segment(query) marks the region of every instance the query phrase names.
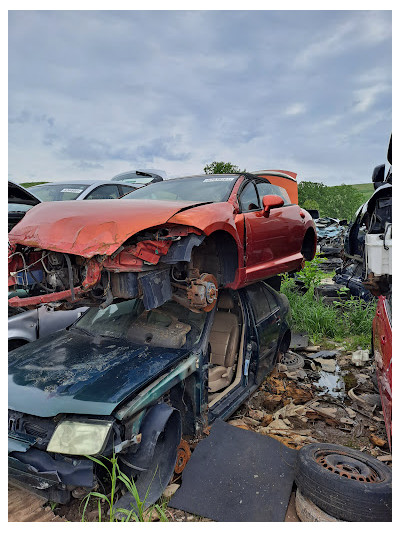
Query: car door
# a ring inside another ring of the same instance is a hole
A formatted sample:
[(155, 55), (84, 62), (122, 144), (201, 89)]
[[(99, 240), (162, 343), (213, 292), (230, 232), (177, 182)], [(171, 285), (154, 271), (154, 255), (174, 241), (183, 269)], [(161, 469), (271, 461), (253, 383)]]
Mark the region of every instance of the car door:
[(89, 193), (85, 198), (85, 200), (98, 199), (116, 199), (120, 197), (120, 193), (118, 187), (118, 185), (114, 184), (104, 184), (106, 185), (101, 185), (96, 188)]
[[(280, 264), (293, 254), (292, 229), (292, 220), (294, 213), (285, 206), (271, 209), (267, 218), (263, 214), (262, 197), (268, 194), (276, 194), (277, 190), (257, 190), (256, 183), (252, 181), (247, 183), (240, 192), (238, 196), (240, 210), (245, 222), (246, 238), (245, 237), (246, 250), (245, 255), (246, 281), (250, 282), (262, 279), (268, 275), (273, 275), (282, 268)], [(300, 215), (296, 213), (300, 224)]]
[(300, 251), (304, 235), (304, 230), (305, 220), (304, 213), (297, 204), (292, 204), (286, 190), (284, 188), (262, 181), (257, 181), (256, 188), (258, 193), (260, 205), (262, 205), (262, 197), (269, 195), (275, 195), (279, 196), (283, 199), (284, 203), (281, 207), (271, 209), (268, 217), (262, 217), (259, 221), (260, 226), (263, 226), (268, 235), (269, 245), (269, 249), (263, 256), (263, 261), (269, 261), (270, 253), (274, 260), (287, 258)]
[(238, 198), (241, 214), (243, 216), (245, 227), (245, 261), (246, 271), (253, 269), (257, 269), (262, 263), (263, 250), (266, 244), (266, 239), (265, 232), (260, 230), (259, 218), (262, 214), (256, 189), (253, 182), (248, 182), (241, 191)]
[(279, 336), (281, 320), (280, 308), (278, 302), (273, 294), (265, 283), (261, 282), (247, 287), (246, 290), (256, 327), (258, 342), (258, 363), (256, 373), (256, 380), (257, 384), (261, 383), (265, 376), (272, 368), (275, 363), (275, 358), (277, 346), (277, 341)]

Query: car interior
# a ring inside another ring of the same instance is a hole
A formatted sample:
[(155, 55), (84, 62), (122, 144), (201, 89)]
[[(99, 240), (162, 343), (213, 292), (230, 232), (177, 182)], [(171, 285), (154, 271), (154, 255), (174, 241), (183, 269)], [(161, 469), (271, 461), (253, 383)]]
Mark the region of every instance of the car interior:
[(208, 397), (209, 401), (209, 407), (213, 405), (236, 385), (240, 380), (242, 372), (243, 348), (244, 331), (240, 301), (237, 295), (229, 290), (220, 291), (213, 323), (209, 339), (210, 345), (210, 360), (208, 386), (209, 393)]

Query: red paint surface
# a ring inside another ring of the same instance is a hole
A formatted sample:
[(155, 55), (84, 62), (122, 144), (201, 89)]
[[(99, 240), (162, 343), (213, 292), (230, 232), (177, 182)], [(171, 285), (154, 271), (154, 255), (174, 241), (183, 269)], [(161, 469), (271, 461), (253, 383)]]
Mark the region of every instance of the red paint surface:
[(392, 424), (392, 330), (391, 323), (386, 306), (387, 304), (385, 296), (380, 296), (378, 301), (376, 314), (373, 321), (373, 343), (376, 366), (376, 370), (381, 399), (389, 445), (391, 448)]
[(92, 200), (85, 202), (44, 202), (28, 211), (24, 218), (9, 232), (9, 240), (11, 244), (18, 243), (43, 249), (73, 254), (88, 258), (97, 255), (110, 255), (114, 252), (131, 236), (145, 229), (164, 224), (176, 213), (183, 208), (199, 202), (179, 202), (144, 200)]

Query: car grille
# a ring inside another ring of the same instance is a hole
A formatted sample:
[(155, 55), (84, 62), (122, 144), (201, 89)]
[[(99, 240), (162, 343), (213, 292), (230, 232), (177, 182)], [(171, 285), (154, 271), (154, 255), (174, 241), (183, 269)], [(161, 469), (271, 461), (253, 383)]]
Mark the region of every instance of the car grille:
[(8, 425), (8, 430), (11, 432), (17, 432), (21, 434), (25, 434), (38, 439), (35, 445), (39, 448), (45, 448), (47, 445), (55, 429), (56, 424), (53, 419), (49, 419), (41, 418), (10, 410), (9, 412)]
[(40, 437), (46, 437), (48, 430), (36, 424), (28, 422), (27, 421), (24, 425), (25, 432), (30, 435)]

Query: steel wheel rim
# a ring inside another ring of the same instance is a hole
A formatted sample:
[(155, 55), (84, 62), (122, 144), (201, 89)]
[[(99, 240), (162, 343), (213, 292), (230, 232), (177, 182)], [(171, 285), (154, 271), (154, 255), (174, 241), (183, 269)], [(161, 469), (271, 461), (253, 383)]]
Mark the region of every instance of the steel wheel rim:
[(316, 462), (328, 471), (343, 478), (368, 483), (380, 483), (382, 479), (378, 471), (366, 462), (364, 462), (339, 451), (322, 450), (316, 453)]

